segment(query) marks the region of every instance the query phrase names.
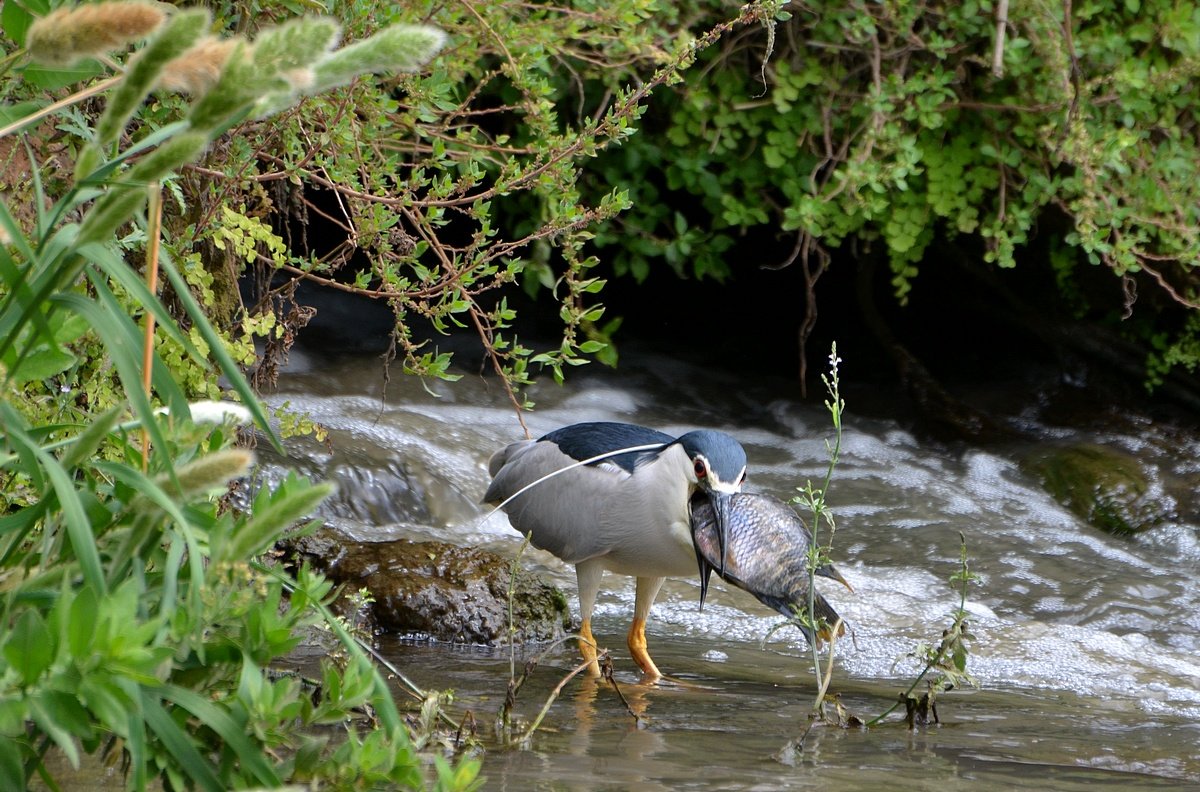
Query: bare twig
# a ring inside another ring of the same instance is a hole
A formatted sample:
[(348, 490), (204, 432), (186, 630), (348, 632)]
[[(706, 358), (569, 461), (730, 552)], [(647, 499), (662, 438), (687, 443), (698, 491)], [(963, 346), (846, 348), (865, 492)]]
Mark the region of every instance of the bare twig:
[(635, 711), (621, 690), (613, 675), (613, 666), (610, 653), (605, 652), (600, 662), (601, 674), (604, 679), (609, 682), (615, 692), (630, 715), (634, 718), (636, 727), (641, 729), (646, 727), (647, 721)]
[[(517, 742), (524, 743), (529, 741), (544, 719), (553, 703), (561, 693), (566, 684), (573, 678), (590, 666), (591, 660), (584, 660), (563, 678), (551, 692), (539, 713), (526, 731)], [(599, 655), (610, 663), (608, 650), (603, 650)]]
[(0, 128), (0, 137), (7, 136), (65, 108), (103, 92), (117, 83), (122, 79), (124, 75), (118, 75), (101, 81), (87, 88), (74, 93), (35, 112), (26, 115)]
[(1003, 60), (1006, 31), (1008, 20), (1008, 0), (998, 0), (996, 11), (996, 27), (992, 63), (992, 74), (997, 78), (1003, 77)]

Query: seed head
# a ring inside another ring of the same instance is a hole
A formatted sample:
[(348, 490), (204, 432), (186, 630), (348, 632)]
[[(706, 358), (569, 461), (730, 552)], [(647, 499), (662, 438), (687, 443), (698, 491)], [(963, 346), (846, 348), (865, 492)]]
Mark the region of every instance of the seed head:
[(231, 480), (246, 475), (255, 461), (255, 455), (249, 450), (237, 448), (228, 448), (198, 458), (176, 471), (179, 490), (174, 490), (173, 484), (165, 476), (160, 478), (160, 484), (172, 494), (188, 499), (205, 494), (211, 490), (223, 487)]
[(146, 37), (160, 26), (166, 18), (166, 12), (156, 4), (134, 0), (113, 0), (115, 1), (83, 5), (75, 8), (61, 8), (36, 21), (29, 29), (27, 37), (27, 50), (36, 62), (48, 65), (69, 65), (86, 58), (93, 57), (127, 46), (130, 42)]
[(206, 92), (216, 83), (225, 64), (238, 42), (236, 38), (221, 39), (214, 37), (206, 37), (178, 57), (168, 62), (163, 68), (158, 83), (161, 88), (186, 92), (196, 96)]

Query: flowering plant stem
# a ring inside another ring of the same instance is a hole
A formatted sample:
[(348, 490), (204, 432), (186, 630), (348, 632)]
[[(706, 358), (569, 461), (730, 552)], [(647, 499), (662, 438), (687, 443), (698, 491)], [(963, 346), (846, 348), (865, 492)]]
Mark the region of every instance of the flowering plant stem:
[[(818, 640), (822, 627), (815, 618), (815, 579), (817, 570), (828, 563), (836, 523), (826, 504), (826, 496), (839, 460), (842, 436), (842, 414), (846, 403), (840, 396), (839, 369), (840, 359), (833, 343), (829, 357), (830, 371), (828, 375), (822, 374), (822, 379), (830, 398), (824, 402), (833, 422), (834, 438), (826, 441), (828, 462), (821, 486), (815, 489), (809, 480), (798, 498), (799, 502), (807, 506), (812, 516), (811, 525), (813, 540), (808, 551), (808, 591), (807, 612), (804, 617), (812, 636), (810, 644), (818, 688), (812, 707), (814, 712), (822, 716), (825, 698), (831, 678), (831, 668), (837, 632), (841, 629), (841, 620), (831, 626), (828, 659), (829, 668), (823, 673)], [(820, 540), (820, 529), (822, 522), (829, 527), (829, 537), (823, 546)]]

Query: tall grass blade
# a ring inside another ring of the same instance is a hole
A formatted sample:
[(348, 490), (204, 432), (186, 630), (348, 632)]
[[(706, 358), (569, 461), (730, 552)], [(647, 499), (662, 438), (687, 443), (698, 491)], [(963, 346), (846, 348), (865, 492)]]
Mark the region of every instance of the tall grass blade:
[(74, 438), (61, 457), (61, 463), (65, 469), (71, 470), (91, 459), (97, 450), (113, 429), (123, 410), (121, 406), (111, 408), (97, 416), (84, 429), (79, 435)]
[[(126, 344), (123, 348), (132, 356), (134, 385), (141, 388), (142, 346), (142, 337), (138, 328), (98, 272), (89, 270), (89, 279), (98, 299), (117, 326), (124, 334)], [(173, 411), (181, 413), (187, 409), (187, 398), (177, 381), (159, 357), (155, 355), (152, 362), (152, 380), (155, 392), (161, 401)], [(144, 423), (158, 423), (153, 417), (137, 413)], [(132, 387), (126, 381), (126, 387)]]
[[(199, 583), (204, 580), (204, 560), (206, 556), (202, 551), (196, 536), (196, 532), (180, 504), (176, 503), (157, 483), (134, 467), (114, 462), (97, 461), (94, 467), (116, 482), (122, 483), (159, 508), (173, 520), (175, 528), (187, 549), (189, 569), (194, 584), (189, 589), (189, 605), (198, 609), (202, 607), (201, 601), (202, 589)], [(170, 579), (163, 584), (174, 586), (177, 578), (177, 566), (169, 563), (163, 574)], [(110, 563), (114, 568), (118, 566), (117, 562), (127, 560), (114, 558)], [(173, 543), (169, 557), (171, 557), (177, 543)], [(174, 597), (167, 597), (164, 593), (164, 600), (173, 601)]]
[[(149, 433), (158, 453), (162, 456), (164, 470), (172, 471), (170, 456), (166, 451), (167, 444), (151, 405), (140, 385), (140, 341), (137, 337), (136, 329), (128, 317), (115, 315), (114, 310), (76, 294), (65, 294), (54, 297), (55, 301), (87, 319), (103, 342), (111, 360), (116, 368), (134, 412)], [(172, 396), (186, 403), (179, 388), (175, 385)], [(106, 288), (102, 291), (98, 288), (98, 295), (105, 296)], [(122, 321), (130, 326), (128, 330), (122, 326)], [(110, 291), (107, 295), (115, 303)]]
[(140, 306), (155, 317), (156, 325), (169, 335), (189, 356), (202, 365), (206, 365), (207, 361), (186, 335), (179, 330), (178, 326), (158, 297), (149, 290), (144, 279), (139, 275), (109, 247), (99, 244), (91, 244), (80, 247), (80, 254), (93, 263), (97, 269), (128, 292)]
[(98, 593), (103, 594), (108, 590), (102, 569), (99, 551), (87, 516), (71, 478), (53, 456), (39, 448), (36, 452), (46, 471), (58, 499), (74, 554), (80, 565), (85, 581), (94, 587)]

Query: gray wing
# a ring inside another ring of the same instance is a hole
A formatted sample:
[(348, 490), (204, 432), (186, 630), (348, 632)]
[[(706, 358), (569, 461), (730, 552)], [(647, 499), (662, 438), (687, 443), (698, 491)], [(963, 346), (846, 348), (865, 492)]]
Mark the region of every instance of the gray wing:
[[(593, 465), (577, 467), (542, 481), (503, 507), (513, 527), (522, 534), (530, 534), (532, 545), (550, 552), (568, 563), (577, 563), (609, 552), (614, 540), (604, 528), (606, 512), (615, 500), (622, 481), (627, 480), (630, 474), (615, 466)], [(493, 478), (483, 502), (497, 505), (538, 479), (574, 464), (575, 460), (552, 442), (522, 441), (510, 445), (493, 455), (488, 465)]]

